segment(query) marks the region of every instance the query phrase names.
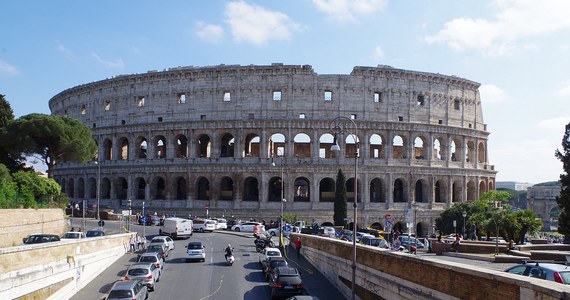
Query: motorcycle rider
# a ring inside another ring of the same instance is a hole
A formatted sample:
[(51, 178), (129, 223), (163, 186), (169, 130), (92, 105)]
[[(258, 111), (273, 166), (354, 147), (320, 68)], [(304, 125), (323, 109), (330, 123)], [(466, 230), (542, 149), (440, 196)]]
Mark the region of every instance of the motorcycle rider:
[(225, 250), (225, 258), (227, 262), (228, 258), (229, 257), (233, 255), (233, 249), (229, 243), (227, 247)]

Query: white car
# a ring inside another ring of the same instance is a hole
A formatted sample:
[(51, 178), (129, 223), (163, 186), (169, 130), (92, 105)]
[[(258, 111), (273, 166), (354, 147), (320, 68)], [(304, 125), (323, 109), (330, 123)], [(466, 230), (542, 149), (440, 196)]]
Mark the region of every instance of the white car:
[(62, 235), (61, 239), (69, 240), (74, 239), (81, 239), (86, 238), (86, 236), (84, 232), (78, 232), (72, 231), (74, 232), (67, 232)]
[(197, 220), (193, 220), (193, 230), (196, 231), (203, 233), (204, 232), (212, 232), (216, 229), (216, 225), (214, 221), (210, 220), (205, 220), (195, 219)]
[(282, 255), (279, 248), (266, 247), (260, 254), (259, 258), (259, 262), (263, 264), (263, 262), (267, 260), (270, 257), (282, 257)]
[[(272, 236), (279, 236), (280, 232), (279, 228), (274, 228), (267, 230), (267, 234), (271, 235)], [(289, 225), (285, 225), (283, 228), (283, 236), (289, 236), (292, 230), (291, 226)]]
[(168, 236), (155, 236), (151, 241), (150, 243), (152, 244), (156, 243), (160, 243), (164, 245), (166, 249), (167, 253), (175, 248), (175, 245), (173, 239)]
[(258, 222), (246, 222), (238, 224), (232, 226), (232, 231), (241, 232), (254, 232), (256, 226), (259, 226), (259, 232), (264, 232), (265, 230), (265, 226)]

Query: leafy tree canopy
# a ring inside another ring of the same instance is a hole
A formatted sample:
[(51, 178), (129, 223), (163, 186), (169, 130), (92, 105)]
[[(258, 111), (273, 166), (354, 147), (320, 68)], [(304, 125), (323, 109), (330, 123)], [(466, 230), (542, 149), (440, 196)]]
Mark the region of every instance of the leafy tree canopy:
[(69, 117), (65, 117), (41, 114), (29, 114), (9, 123), (6, 127), (5, 134), (2, 141), (11, 144), (11, 148), (20, 150), (24, 155), (39, 157), (48, 167), (48, 175), (51, 179), (53, 175), (53, 167), (61, 161), (85, 162), (93, 158), (96, 152), (96, 145), (92, 137), (91, 130), (78, 121)]
[(8, 123), (14, 121), (14, 116), (13, 111), (9, 103), (5, 98), (5, 96), (0, 94), (0, 163), (5, 165), (12, 172), (23, 169), (24, 167), (24, 159), (21, 155), (21, 153), (16, 151), (12, 151), (9, 147), (10, 143), (3, 141), (1, 138), (4, 127), (6, 127)]
[(570, 123), (565, 126), (565, 132), (562, 141), (562, 150), (555, 150), (555, 156), (562, 162), (564, 173), (560, 175), (560, 179), (561, 189), (560, 194), (555, 198), (560, 209), (560, 213), (558, 221), (558, 232), (566, 236), (570, 236), (570, 175), (569, 177), (570, 169)]

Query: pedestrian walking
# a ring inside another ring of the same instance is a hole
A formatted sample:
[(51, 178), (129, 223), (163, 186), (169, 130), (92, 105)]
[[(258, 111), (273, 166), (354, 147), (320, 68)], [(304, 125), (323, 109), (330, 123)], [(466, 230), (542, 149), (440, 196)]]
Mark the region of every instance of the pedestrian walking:
[(136, 236), (132, 235), (129, 240), (130, 248), (130, 250), (129, 251), (134, 253), (136, 250)]
[(297, 239), (295, 241), (295, 247), (297, 254), (297, 258), (300, 258), (301, 242), (300, 238), (298, 236)]

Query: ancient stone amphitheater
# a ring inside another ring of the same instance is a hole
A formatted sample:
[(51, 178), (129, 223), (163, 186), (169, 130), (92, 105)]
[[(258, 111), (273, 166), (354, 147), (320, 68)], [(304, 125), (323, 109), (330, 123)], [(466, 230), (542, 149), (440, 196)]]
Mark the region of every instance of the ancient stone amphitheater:
[[(218, 216), (274, 221), (281, 213), (319, 222), (332, 221), (335, 184), (339, 169), (343, 171), (349, 203), (357, 196), (359, 226), (392, 224), (404, 229), (412, 214), (418, 234), (432, 233), (435, 219), (440, 211), (458, 202), (477, 199), (480, 194), (494, 188), (496, 171), (489, 163), (487, 146), (489, 134), (483, 119), (478, 83), (460, 77), (397, 69), (388, 66), (355, 67), (350, 74), (317, 74), (310, 65), (273, 64), (268, 66), (223, 65), (206, 67), (182, 67), (131, 75), (123, 75), (70, 88), (54, 96), (49, 102), (52, 113), (76, 118), (92, 129), (99, 156), (90, 164), (63, 163), (56, 167), (55, 178), (73, 200), (104, 205), (126, 208), (129, 199), (134, 210), (140, 211), (144, 205), (147, 212)], [(332, 151), (331, 146), (337, 142), (341, 151)], [(358, 179), (355, 192), (355, 174)]]

